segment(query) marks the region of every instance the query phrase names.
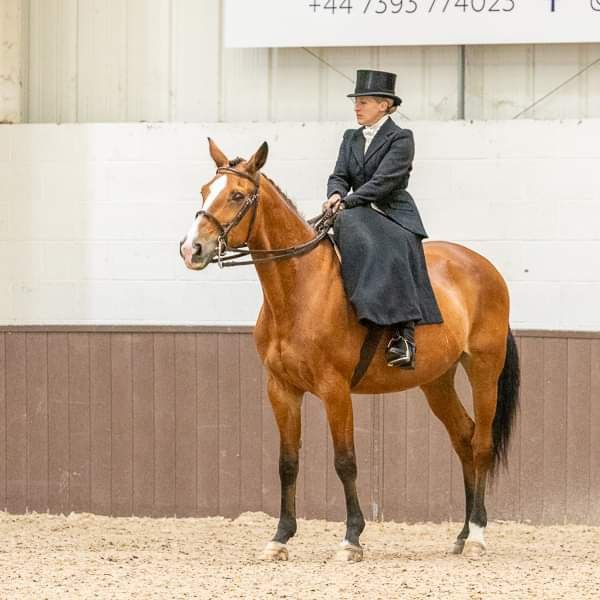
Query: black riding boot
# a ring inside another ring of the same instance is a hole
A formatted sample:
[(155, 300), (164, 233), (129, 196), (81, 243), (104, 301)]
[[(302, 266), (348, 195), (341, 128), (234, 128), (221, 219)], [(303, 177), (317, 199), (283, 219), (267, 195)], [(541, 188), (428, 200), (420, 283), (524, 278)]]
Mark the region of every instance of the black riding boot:
[(413, 320), (408, 322), (400, 323), (393, 327), (393, 334), (388, 344), (386, 351), (386, 358), (388, 366), (406, 369), (414, 369), (416, 360), (415, 329), (415, 324)]

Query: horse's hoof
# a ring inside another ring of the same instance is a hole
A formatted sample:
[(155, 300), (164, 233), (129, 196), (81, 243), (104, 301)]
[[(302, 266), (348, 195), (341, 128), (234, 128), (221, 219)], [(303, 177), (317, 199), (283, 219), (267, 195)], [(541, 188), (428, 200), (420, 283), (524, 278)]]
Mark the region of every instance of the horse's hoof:
[(463, 556), (470, 559), (478, 559), (485, 555), (486, 551), (486, 547), (481, 543), (477, 541), (471, 541), (467, 540), (464, 545), (464, 549), (462, 553)]
[(335, 560), (339, 562), (358, 562), (362, 561), (363, 557), (363, 551), (362, 547), (354, 545), (347, 541), (343, 541), (341, 545), (335, 556)]
[(463, 551), (465, 544), (465, 540), (463, 539), (457, 539), (454, 543), (450, 551), (452, 554), (459, 555), (463, 553)]
[(265, 549), (261, 555), (261, 560), (270, 561), (288, 561), (289, 557), (287, 547), (279, 542), (271, 541), (266, 545)]

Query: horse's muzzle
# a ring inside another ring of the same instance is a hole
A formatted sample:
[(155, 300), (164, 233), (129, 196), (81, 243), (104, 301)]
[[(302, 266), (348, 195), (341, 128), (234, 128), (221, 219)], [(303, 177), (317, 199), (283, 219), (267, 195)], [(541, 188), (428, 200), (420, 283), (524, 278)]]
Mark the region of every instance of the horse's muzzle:
[(195, 270), (203, 268), (207, 263), (205, 259), (202, 255), (202, 245), (194, 242), (189, 242), (185, 237), (180, 243), (180, 256), (182, 257), (187, 268)]

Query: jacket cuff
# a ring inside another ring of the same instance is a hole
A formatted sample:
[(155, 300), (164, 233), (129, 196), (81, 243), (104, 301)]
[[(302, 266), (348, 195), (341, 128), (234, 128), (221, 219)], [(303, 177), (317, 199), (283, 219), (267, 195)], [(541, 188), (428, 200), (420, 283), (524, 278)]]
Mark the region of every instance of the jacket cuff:
[(327, 192), (327, 199), (331, 198), (334, 194), (339, 194), (343, 199), (346, 194), (346, 190), (341, 189), (337, 188), (333, 188)]
[(352, 208), (360, 205), (364, 203), (363, 202), (353, 194), (350, 194), (343, 199), (344, 204), (346, 208)]

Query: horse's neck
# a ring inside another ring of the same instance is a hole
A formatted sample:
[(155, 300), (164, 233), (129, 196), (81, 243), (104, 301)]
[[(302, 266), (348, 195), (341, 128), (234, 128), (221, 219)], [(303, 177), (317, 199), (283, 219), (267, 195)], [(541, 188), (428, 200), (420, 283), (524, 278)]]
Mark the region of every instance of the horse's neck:
[[(304, 243), (315, 237), (315, 232), (270, 182), (265, 177), (261, 177), (260, 197), (256, 217), (248, 244), (249, 250), (271, 250), (291, 247)], [(298, 288), (299, 283), (305, 282), (315, 271), (311, 254), (318, 253), (318, 249), (304, 255), (302, 261), (287, 259), (267, 262), (255, 265), (260, 280), (266, 305), (274, 315), (284, 319), (290, 315), (289, 304)]]

